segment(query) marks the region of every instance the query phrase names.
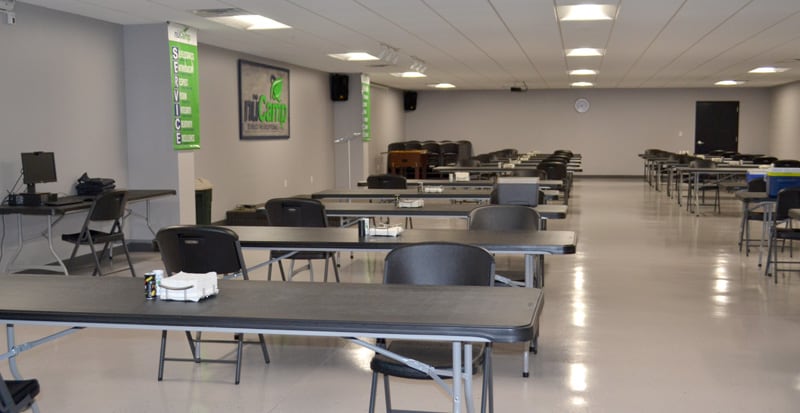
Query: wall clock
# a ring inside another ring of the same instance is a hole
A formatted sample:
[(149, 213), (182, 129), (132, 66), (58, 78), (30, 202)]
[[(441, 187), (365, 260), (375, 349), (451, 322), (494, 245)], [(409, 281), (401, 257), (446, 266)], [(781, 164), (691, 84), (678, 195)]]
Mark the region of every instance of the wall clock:
[(584, 98), (579, 98), (575, 100), (574, 106), (575, 110), (580, 113), (584, 113), (588, 111), (590, 107), (590, 103), (588, 99)]

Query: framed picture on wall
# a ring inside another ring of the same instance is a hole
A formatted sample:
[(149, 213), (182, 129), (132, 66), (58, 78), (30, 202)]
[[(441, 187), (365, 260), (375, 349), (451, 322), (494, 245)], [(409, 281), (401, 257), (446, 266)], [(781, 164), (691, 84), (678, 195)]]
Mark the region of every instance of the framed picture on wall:
[(289, 70), (239, 59), (238, 64), (239, 107), (240, 140), (257, 139), (286, 139), (290, 138), (289, 89)]

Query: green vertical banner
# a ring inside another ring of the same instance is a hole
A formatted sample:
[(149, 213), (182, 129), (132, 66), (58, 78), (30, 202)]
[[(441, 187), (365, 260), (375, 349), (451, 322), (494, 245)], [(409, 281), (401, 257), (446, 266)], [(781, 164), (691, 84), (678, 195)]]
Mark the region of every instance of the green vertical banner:
[(368, 143), (371, 139), (371, 125), (370, 92), (370, 80), (369, 76), (365, 74), (361, 74), (361, 83), (362, 105), (362, 140)]
[(200, 149), (199, 119), (199, 87), (197, 49), (197, 30), (192, 28), (173, 23), (168, 23), (169, 39), (170, 66), (173, 127), (172, 139), (174, 150)]

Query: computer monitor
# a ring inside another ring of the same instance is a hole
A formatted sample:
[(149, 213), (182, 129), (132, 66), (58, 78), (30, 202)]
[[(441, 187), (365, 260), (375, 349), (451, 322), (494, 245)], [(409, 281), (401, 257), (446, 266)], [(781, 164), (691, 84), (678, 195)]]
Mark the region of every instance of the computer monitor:
[(55, 161), (53, 152), (31, 152), (21, 154), (23, 174), (23, 183), (27, 185), (27, 193), (36, 193), (35, 184), (40, 183), (57, 182)]

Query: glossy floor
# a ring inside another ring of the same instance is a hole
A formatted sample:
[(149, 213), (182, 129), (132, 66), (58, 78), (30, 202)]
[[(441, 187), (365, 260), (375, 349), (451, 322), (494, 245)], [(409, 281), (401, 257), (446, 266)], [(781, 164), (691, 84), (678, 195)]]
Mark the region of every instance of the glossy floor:
[[(521, 378), (519, 346), (500, 345), (495, 354), (496, 412), (797, 412), (800, 408), (800, 274), (781, 276), (777, 285), (760, 273), (757, 253), (746, 258), (736, 247), (739, 205), (731, 199), (725, 200), (721, 215), (691, 216), (664, 195), (638, 180), (586, 180), (576, 182), (568, 220), (550, 222), (550, 228), (575, 230), (579, 233), (578, 255), (548, 257), (539, 354), (533, 357), (531, 378)], [(23, 353), (19, 361), (24, 374), (41, 380), (41, 412), (354, 412), (367, 410), (370, 375), (368, 368), (370, 352), (336, 339), (269, 337), (272, 364), (264, 365), (257, 346), (246, 346), (241, 385), (233, 385), (233, 366), (168, 363), (164, 382), (156, 382), (159, 332), (91, 329)], [(430, 382), (393, 382), (393, 399), (397, 408), (448, 411), (447, 397)], [(356, 254), (354, 259), (342, 256), (343, 281), (380, 281), (382, 255)], [(159, 266), (155, 254), (137, 253), (137, 270), (144, 271)], [(38, 327), (20, 327), (18, 334), (23, 341), (52, 330)], [(168, 349), (172, 355), (186, 354), (186, 344), (176, 334)], [(464, 226), (459, 220), (415, 221), (415, 225)], [(205, 347), (209, 353), (227, 354), (230, 346)], [(247, 251), (247, 260), (256, 261), (261, 253)], [(266, 278), (262, 270), (253, 278)], [(499, 266), (508, 264), (500, 257)]]

